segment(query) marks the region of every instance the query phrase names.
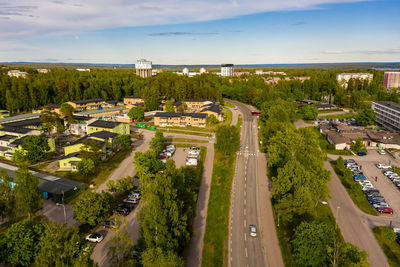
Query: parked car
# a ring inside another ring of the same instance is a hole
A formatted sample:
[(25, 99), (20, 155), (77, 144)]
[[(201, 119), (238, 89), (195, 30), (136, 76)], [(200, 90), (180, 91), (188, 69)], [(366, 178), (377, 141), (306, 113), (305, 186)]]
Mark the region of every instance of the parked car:
[(377, 153), (381, 155), (382, 155), (386, 154), (384, 150), (378, 150)]
[(85, 239), (90, 242), (97, 243), (101, 242), (102, 241), (104, 237), (99, 233), (93, 233), (89, 235), (85, 237)]
[(373, 206), (375, 209), (380, 208), (388, 207), (388, 204), (385, 202), (381, 202), (373, 204)]
[(384, 207), (380, 208), (381, 207), (377, 208), (377, 211), (380, 213), (393, 214), (393, 209), (389, 207)]
[(356, 154), (359, 156), (365, 156), (368, 154), (365, 152), (360, 152)]
[(190, 150), (188, 153), (188, 155), (199, 155), (199, 151), (195, 150)]
[(105, 220), (103, 224), (104, 228), (117, 228), (118, 226), (115, 220)]
[(353, 178), (355, 180), (366, 179), (368, 178), (364, 175), (362, 174), (360, 175), (354, 175)]
[(189, 166), (197, 166), (198, 162), (197, 159), (192, 158), (188, 158), (186, 162), (186, 165)]
[(380, 164), (376, 164), (376, 167), (380, 169), (389, 169), (392, 167), (389, 165), (387, 165), (379, 163)]
[(128, 203), (123, 203), (119, 204), (117, 208), (123, 209), (127, 209), (129, 212), (135, 209), (137, 205), (138, 204)]
[(255, 225), (251, 224), (249, 226), (250, 232), (250, 236), (255, 237), (257, 236), (257, 230)]
[(126, 203), (138, 204), (139, 203), (139, 199), (128, 197), (124, 199), (123, 202)]
[(200, 149), (201, 148), (196, 146), (192, 146), (191, 145), (190, 150), (199, 151)]
[(355, 160), (353, 159), (345, 159), (344, 161), (345, 165), (347, 163), (355, 163)]

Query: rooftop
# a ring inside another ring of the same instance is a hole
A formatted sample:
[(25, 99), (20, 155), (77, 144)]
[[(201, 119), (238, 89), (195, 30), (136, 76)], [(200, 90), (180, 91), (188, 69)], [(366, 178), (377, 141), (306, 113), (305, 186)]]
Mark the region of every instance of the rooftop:
[(96, 132), (88, 135), (90, 137), (94, 137), (99, 138), (104, 140), (118, 136), (118, 134), (117, 133), (113, 133), (108, 131), (98, 131), (100, 132)]
[(400, 112), (400, 104), (394, 102), (386, 101), (376, 101), (373, 103), (376, 103), (392, 109), (396, 109), (395, 110)]
[(218, 114), (222, 113), (222, 108), (218, 105), (212, 105), (208, 106), (200, 111), (201, 112), (209, 111), (214, 112)]
[(124, 107), (114, 107), (112, 108), (96, 110), (87, 110), (80, 112), (74, 113), (75, 115), (82, 116), (89, 116), (93, 114), (105, 113), (106, 112), (117, 112), (127, 109)]
[(206, 118), (207, 116), (207, 114), (203, 113), (186, 113), (182, 115), (184, 116), (188, 116), (194, 118)]
[(97, 120), (87, 126), (96, 127), (112, 129), (116, 127), (122, 123), (118, 122), (108, 121), (101, 120)]
[(16, 137), (17, 136), (9, 135), (4, 135), (0, 137), (0, 141), (10, 141), (11, 139), (15, 139)]
[(26, 134), (33, 130), (34, 129), (23, 128), (19, 127), (15, 127), (7, 126), (8, 127), (4, 127), (0, 129), (0, 131), (9, 132), (11, 133)]
[(93, 99), (79, 100), (70, 101), (73, 103), (78, 104), (84, 104), (93, 103), (102, 102), (105, 100), (102, 98), (97, 98)]
[(28, 119), (14, 122), (4, 123), (3, 122), (2, 126), (7, 127), (20, 127), (31, 126), (35, 126), (37, 127), (42, 125), (40, 118), (34, 118), (32, 119)]
[(155, 117), (181, 117), (182, 115), (182, 113), (168, 112), (157, 112), (155, 115)]
[(135, 96), (131, 95), (132, 96), (126, 96), (123, 98), (134, 99), (141, 99), (143, 98), (139, 96)]
[(35, 118), (39, 118), (40, 116), (40, 114), (36, 113), (31, 113), (29, 114), (25, 114), (12, 116), (0, 119), (0, 124), (2, 124), (10, 122), (23, 120)]

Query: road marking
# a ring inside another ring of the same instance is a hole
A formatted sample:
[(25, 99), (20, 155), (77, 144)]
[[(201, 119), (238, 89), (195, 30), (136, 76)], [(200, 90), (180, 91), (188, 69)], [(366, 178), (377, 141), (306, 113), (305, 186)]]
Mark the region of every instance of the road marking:
[(246, 231), (244, 237), (245, 235), (245, 241), (247, 241), (247, 238)]
[(245, 182), (245, 188), (247, 188), (247, 184)]
[(246, 196), (246, 190), (244, 190), (244, 196)]
[(244, 221), (244, 227), (246, 227), (246, 218)]
[(248, 257), (247, 251), (247, 247), (246, 246), (245, 251), (246, 257)]

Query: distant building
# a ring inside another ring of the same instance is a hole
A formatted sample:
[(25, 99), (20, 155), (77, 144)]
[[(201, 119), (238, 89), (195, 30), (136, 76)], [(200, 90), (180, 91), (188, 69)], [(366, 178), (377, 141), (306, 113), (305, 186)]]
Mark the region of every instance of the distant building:
[(37, 69), (38, 73), (48, 73), (51, 71), (48, 69)]
[(241, 77), (243, 75), (250, 75), (250, 72), (246, 71), (236, 71), (238, 72), (234, 72), (234, 76), (239, 77)]
[(184, 75), (188, 75), (189, 73), (189, 69), (185, 67), (182, 71), (182, 72)]
[(154, 76), (162, 72), (164, 70), (160, 69), (152, 69), (152, 76)]
[(23, 72), (18, 70), (12, 70), (8, 71), (7, 75), (10, 77), (15, 77), (20, 78), (18, 77), (26, 78), (28, 74), (27, 72)]
[(82, 111), (88, 109), (97, 109), (102, 107), (106, 102), (101, 98), (98, 98), (94, 99), (78, 100), (70, 101), (66, 102), (71, 105), (76, 111)]
[(206, 69), (204, 68), (200, 68), (200, 69), (199, 73), (202, 74), (202, 73), (206, 73)]
[(393, 102), (379, 101), (375, 101), (377, 102), (372, 102), (372, 109), (374, 109), (376, 115), (376, 119), (377, 123), (381, 125), (387, 129), (393, 131), (400, 131), (400, 104), (398, 104)]
[(221, 76), (226, 77), (228, 77), (233, 76), (234, 70), (234, 65), (232, 64), (222, 64), (221, 67)]
[(348, 87), (348, 83), (350, 79), (367, 80), (370, 82), (373, 80), (373, 74), (367, 73), (339, 73), (336, 78), (338, 82), (343, 88), (347, 88)]
[(400, 87), (400, 72), (385, 72), (384, 74), (384, 78), (383, 85), (384, 85), (386, 89), (396, 88)]
[(137, 62), (135, 65), (136, 74), (141, 77), (144, 78), (151, 77), (152, 75), (152, 62), (144, 59), (139, 59), (141, 60), (137, 60)]
[(144, 99), (142, 97), (136, 96), (125, 96), (123, 100), (124, 104), (127, 105), (133, 105), (144, 104)]
[(93, 70), (90, 68), (77, 68), (76, 70), (80, 72), (90, 72)]

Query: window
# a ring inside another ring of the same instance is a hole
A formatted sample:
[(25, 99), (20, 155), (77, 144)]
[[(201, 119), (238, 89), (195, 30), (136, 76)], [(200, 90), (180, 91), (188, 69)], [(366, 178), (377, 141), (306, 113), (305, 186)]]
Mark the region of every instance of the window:
[(67, 163), (64, 163), (64, 166), (67, 166)]

